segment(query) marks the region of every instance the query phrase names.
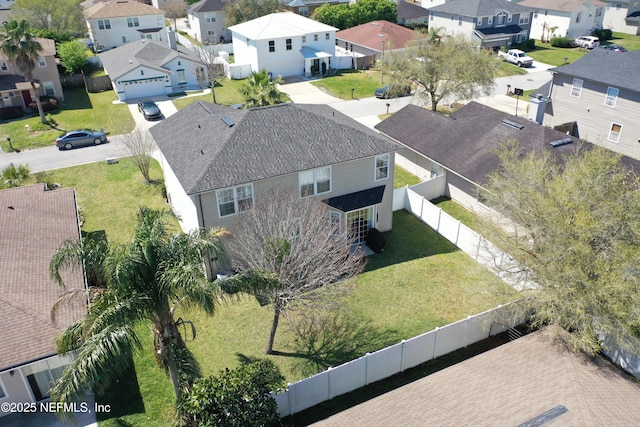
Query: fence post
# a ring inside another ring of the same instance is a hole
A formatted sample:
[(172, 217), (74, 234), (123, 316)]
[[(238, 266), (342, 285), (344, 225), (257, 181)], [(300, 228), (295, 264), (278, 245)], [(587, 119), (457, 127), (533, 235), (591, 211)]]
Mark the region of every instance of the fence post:
[(439, 328), (436, 326), (434, 330), (435, 335), (434, 338), (434, 343), (433, 352), (430, 360), (435, 359), (436, 355), (437, 344), (438, 340), (438, 332)]
[(366, 354), (365, 352), (365, 386), (369, 384), (369, 379), (368, 366), (368, 362), (369, 354), (371, 354), (367, 352)]
[(403, 372), (404, 370), (404, 357), (405, 343), (405, 339), (402, 339), (401, 344), (401, 361), (400, 372)]
[(438, 208), (438, 215), (436, 229), (437, 230), (440, 235), (440, 225), (442, 210), (441, 208)]
[(333, 397), (331, 386), (331, 373), (332, 367), (328, 367), (327, 369), (327, 373), (328, 379), (327, 378), (328, 390), (328, 398), (330, 401)]
[(291, 382), (287, 383), (287, 389), (286, 389), (288, 404), (288, 415), (293, 415), (294, 413), (293, 409), (292, 411), (291, 392), (291, 388), (290, 390)]
[(468, 315), (466, 319), (466, 324), (464, 342), (464, 347), (466, 348), (469, 344), (469, 335), (470, 323), (471, 315)]
[(455, 246), (458, 246), (459, 236), (460, 229), (461, 225), (461, 221), (458, 220), (457, 223), (457, 229), (455, 241)]

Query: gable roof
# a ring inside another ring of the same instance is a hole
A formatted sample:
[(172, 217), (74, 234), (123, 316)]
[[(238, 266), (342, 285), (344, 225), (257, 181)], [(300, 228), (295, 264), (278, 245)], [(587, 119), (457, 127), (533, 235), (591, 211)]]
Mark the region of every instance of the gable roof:
[(425, 17), (429, 15), (429, 11), (417, 4), (403, 0), (399, 0), (397, 6), (397, 19), (411, 19)]
[(503, 11), (511, 13), (532, 12), (532, 9), (507, 0), (457, 0), (453, 1), (448, 1), (445, 3), (428, 9), (432, 12), (446, 13), (471, 17), (475, 17), (494, 16)]
[(525, 0), (518, 3), (521, 5), (538, 9), (552, 10), (557, 11), (570, 12), (576, 10), (585, 3), (597, 7), (603, 7), (607, 4), (598, 0)]
[[(35, 40), (39, 42), (42, 48), (38, 55), (44, 57), (49, 56), (54, 56), (56, 53), (55, 43), (54, 40), (45, 38), (36, 37)], [(4, 60), (8, 60), (10, 58), (4, 52), (0, 51), (0, 59)]]
[(188, 12), (192, 13), (215, 12), (224, 11), (226, 5), (230, 3), (230, 0), (202, 0), (188, 7)]
[[(407, 106), (374, 127), (378, 130), (415, 151), (422, 154), (469, 181), (479, 185), (486, 183), (487, 175), (499, 166), (499, 159), (493, 150), (506, 139), (516, 139), (525, 152), (549, 150), (559, 158), (578, 149), (592, 149), (591, 144), (569, 136), (564, 133), (542, 125), (522, 117), (516, 117), (473, 101), (468, 104), (449, 117), (444, 116), (414, 105)], [(640, 162), (627, 158), (623, 158), (624, 163), (640, 172)], [(553, 148), (549, 143), (569, 138), (573, 143)], [(505, 124), (503, 119), (523, 127), (521, 129)]]
[(97, 3), (84, 10), (85, 19), (99, 19), (108, 18), (131, 17), (135, 16), (165, 14), (162, 10), (138, 1), (132, 0), (109, 0), (111, 1)]
[(344, 3), (349, 3), (351, 0), (292, 0), (285, 5), (292, 7), (314, 6), (319, 5), (327, 4), (334, 5)]
[[(225, 106), (198, 101), (149, 129), (158, 146), (187, 194), (194, 194), (279, 176), (395, 151), (401, 148), (398, 144), (351, 119), (327, 105), (283, 104), (247, 110), (240, 110)], [(230, 127), (221, 120), (225, 116), (234, 124)]]
[(267, 15), (245, 22), (227, 28), (233, 32), (253, 40), (259, 40), (307, 35), (311, 33), (330, 32), (338, 30), (336, 28), (302, 16), (292, 12), (280, 12)]
[[(0, 371), (30, 361), (55, 354), (55, 340), (63, 328), (84, 316), (84, 307), (78, 307), (74, 310), (62, 310), (57, 318), (57, 324), (53, 323), (50, 315), (52, 306), (64, 290), (49, 278), (49, 263), (53, 254), (66, 239), (78, 240), (80, 235), (77, 217), (75, 190), (70, 188), (47, 191), (42, 183), (30, 186), (8, 189), (0, 191), (0, 279), (0, 317), (5, 322), (0, 349)], [(82, 270), (61, 272), (67, 289), (84, 289), (84, 278)]]
[(176, 58), (181, 58), (198, 63), (201, 63), (200, 59), (187, 49), (181, 46), (177, 46), (177, 50), (171, 49), (168, 44), (145, 38), (124, 45), (101, 53), (99, 55), (100, 59), (104, 65), (105, 69), (112, 80), (116, 79), (136, 68), (140, 66), (145, 66), (171, 75), (173, 71), (163, 68), (163, 65)]
[[(640, 69), (640, 50), (630, 51), (623, 54), (605, 49), (594, 49), (587, 54), (570, 64), (549, 69), (550, 72), (579, 78), (593, 81), (619, 88), (623, 88), (638, 92), (640, 92), (640, 80), (637, 73)], [(602, 65), (607, 63), (607, 67)]]
[(373, 21), (340, 31), (336, 32), (336, 39), (343, 40), (378, 51), (382, 51), (382, 46), (381, 42), (385, 40), (385, 48), (390, 49), (401, 49), (407, 47), (410, 41), (414, 40), (418, 36), (416, 32), (400, 25), (383, 20)]

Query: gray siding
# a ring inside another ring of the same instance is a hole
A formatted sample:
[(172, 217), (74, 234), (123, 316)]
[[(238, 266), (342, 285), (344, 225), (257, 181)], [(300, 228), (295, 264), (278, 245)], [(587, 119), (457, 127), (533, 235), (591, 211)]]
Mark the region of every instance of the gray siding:
[[(640, 123), (638, 119), (640, 112), (640, 93), (622, 89), (620, 90), (615, 107), (610, 107), (604, 104), (608, 86), (595, 82), (584, 80), (583, 87), (579, 98), (571, 96), (573, 81), (572, 77), (556, 74), (554, 77), (550, 103), (547, 107), (544, 119), (544, 124), (553, 127), (560, 124), (575, 121), (578, 125), (579, 137), (595, 144), (636, 159), (640, 159)], [(621, 135), (618, 143), (607, 140), (612, 123), (616, 123), (622, 125)]]
[[(382, 202), (378, 207), (378, 217), (375, 227), (382, 231), (389, 231), (392, 226), (392, 214), (394, 153), (390, 153), (389, 177), (379, 181), (374, 180), (375, 157), (370, 157), (363, 159), (332, 165), (331, 192), (316, 196), (322, 199), (326, 199), (382, 185), (386, 185)], [(219, 219), (216, 196), (215, 192), (204, 193), (200, 197), (204, 222), (203, 226), (208, 228), (217, 227), (223, 227), (232, 231), (238, 216), (237, 214)], [(298, 173), (258, 181), (253, 183), (254, 200), (258, 200), (265, 192), (274, 187), (285, 188), (290, 188), (298, 192)]]

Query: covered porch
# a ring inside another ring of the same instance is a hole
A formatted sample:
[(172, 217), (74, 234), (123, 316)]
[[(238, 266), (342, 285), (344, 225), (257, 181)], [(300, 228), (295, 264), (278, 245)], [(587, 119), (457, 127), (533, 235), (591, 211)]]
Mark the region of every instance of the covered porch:
[(317, 75), (325, 75), (331, 69), (331, 59), (332, 55), (329, 53), (317, 50), (304, 45), (300, 51), (304, 61), (304, 76), (309, 77)]

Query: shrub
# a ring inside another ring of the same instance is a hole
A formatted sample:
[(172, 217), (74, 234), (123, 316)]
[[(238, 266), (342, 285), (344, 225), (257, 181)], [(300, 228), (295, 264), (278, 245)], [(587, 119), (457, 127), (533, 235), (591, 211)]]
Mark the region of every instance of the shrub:
[[(49, 99), (49, 100), (42, 102), (41, 103), (44, 112), (54, 111), (58, 108), (57, 105), (57, 100), (53, 99)], [(28, 107), (34, 111), (38, 111), (37, 103), (30, 103)]]
[(612, 30), (608, 29), (604, 29), (600, 30), (597, 30), (593, 31), (591, 35), (598, 37), (601, 41), (607, 40), (611, 40), (613, 36), (612, 34)]
[(572, 41), (570, 38), (566, 37), (553, 37), (550, 42), (551, 45), (555, 47), (567, 48), (572, 47)]

